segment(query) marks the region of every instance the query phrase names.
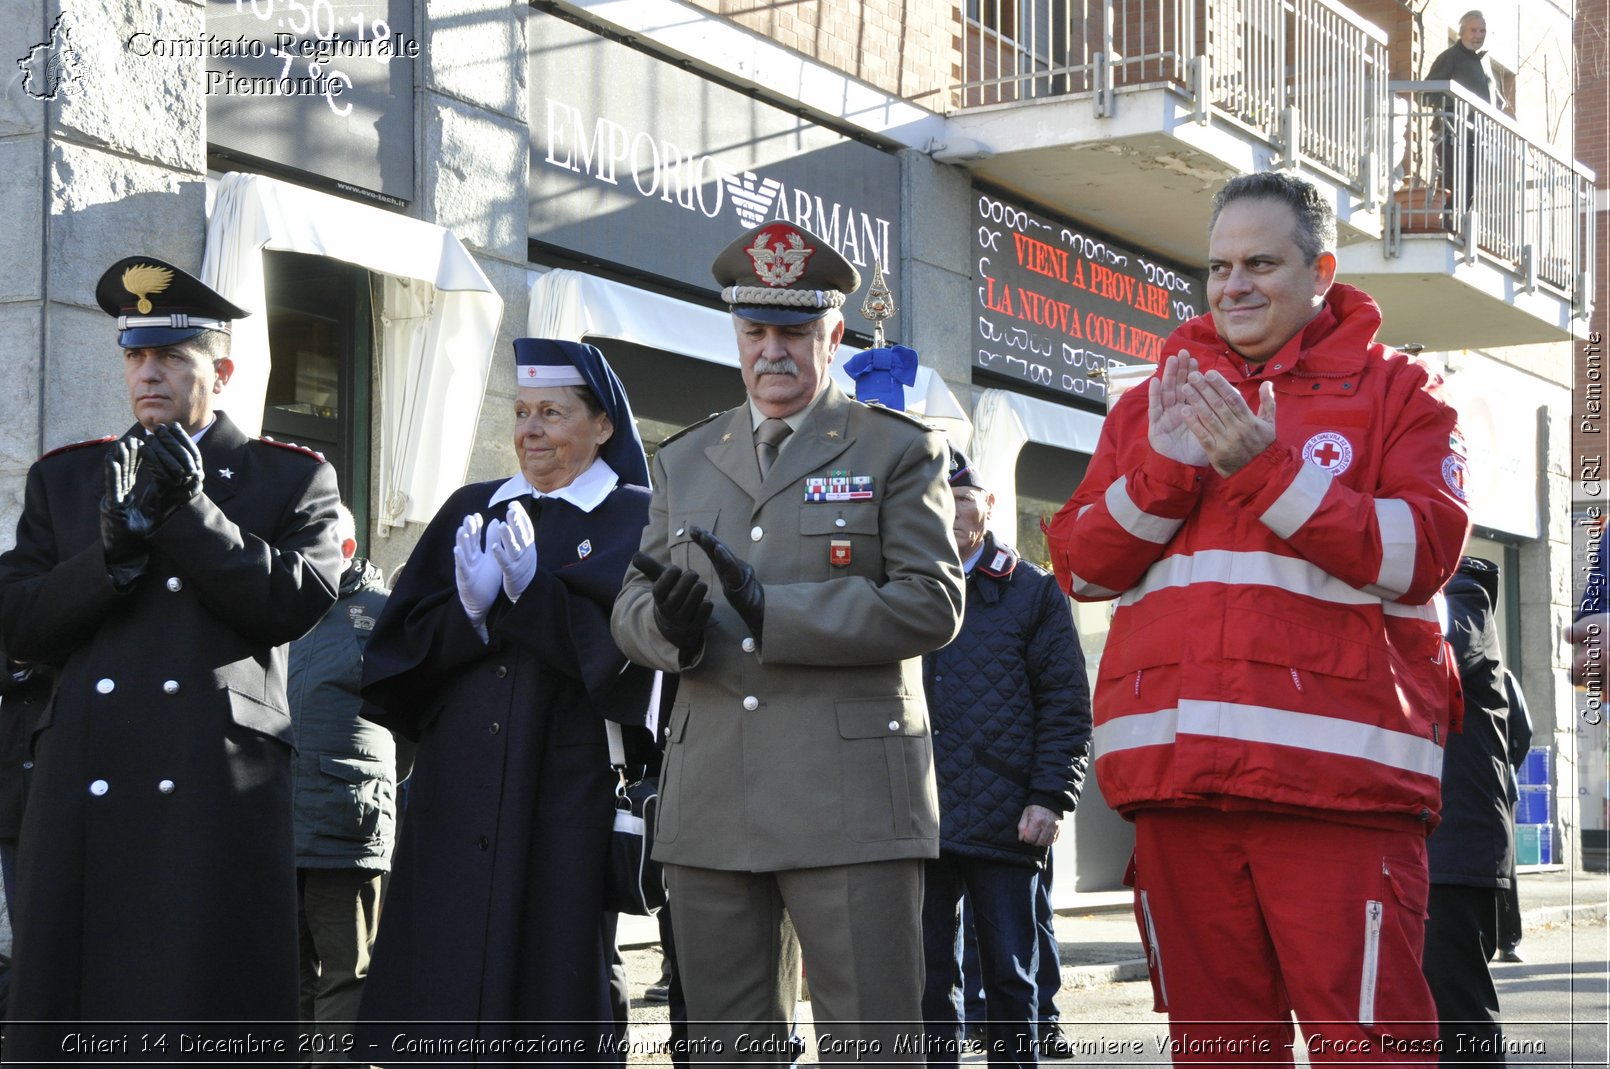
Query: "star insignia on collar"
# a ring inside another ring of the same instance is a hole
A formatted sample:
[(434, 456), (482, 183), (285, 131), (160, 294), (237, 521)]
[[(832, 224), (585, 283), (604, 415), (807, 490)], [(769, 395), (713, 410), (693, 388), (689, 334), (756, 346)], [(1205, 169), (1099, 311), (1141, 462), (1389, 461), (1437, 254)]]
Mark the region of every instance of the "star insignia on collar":
[(723, 443), (729, 442), (732, 438), (732, 434), (733, 433), (729, 432), (724, 434), (720, 440)]
[(839, 432), (832, 430), (826, 432), (826, 437), (830, 439), (836, 439), (840, 437)]
[(223, 478), (227, 480), (232, 478), (234, 473), (229, 467), (219, 468), (217, 473)]

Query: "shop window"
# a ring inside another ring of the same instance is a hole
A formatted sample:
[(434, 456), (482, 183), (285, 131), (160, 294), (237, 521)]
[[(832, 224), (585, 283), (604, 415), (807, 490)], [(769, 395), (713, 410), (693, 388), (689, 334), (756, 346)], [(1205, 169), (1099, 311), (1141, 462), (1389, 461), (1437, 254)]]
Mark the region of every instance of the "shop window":
[[(1021, 557), (1051, 571), (1047, 540), (1041, 525), (1050, 521), (1072, 495), (1086, 472), (1090, 459), (1088, 455), (1032, 442), (1025, 445), (1019, 454), (1016, 472), (1017, 549)], [(1109, 603), (1074, 603), (1072, 607), (1076, 626), (1089, 669), (1093, 672), (1105, 643), (1110, 618)]]
[(1030, 442), (1019, 453), (1016, 474), (1018, 524), (1017, 549), (1022, 557), (1050, 569), (1049, 553), (1041, 522), (1047, 523), (1071, 496), (1085, 473), (1090, 459), (1087, 455), (1046, 445)]
[(342, 498), (354, 512), (360, 537), (368, 530), (370, 409), (373, 352), (369, 272), (348, 262), (299, 253), (264, 251), (269, 344), (272, 362), (264, 408), (263, 434), (318, 450), (334, 466)]

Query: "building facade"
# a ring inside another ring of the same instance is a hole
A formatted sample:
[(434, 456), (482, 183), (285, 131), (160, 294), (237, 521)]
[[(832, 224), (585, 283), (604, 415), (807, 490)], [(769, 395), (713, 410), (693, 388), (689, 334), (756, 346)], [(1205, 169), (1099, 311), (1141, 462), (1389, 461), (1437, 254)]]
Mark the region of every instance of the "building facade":
[[(0, 314), (19, 398), (0, 427), (0, 515), (10, 538), (28, 465), (41, 451), (128, 425), (127, 407), (93, 284), (106, 263), (145, 250), (196, 270), (255, 315), (236, 330), (237, 375), (224, 405), (239, 422), (328, 452), (377, 562), (395, 568), (451, 488), (509, 472), (513, 390), (503, 368), (513, 336), (536, 334), (593, 340), (621, 372), (649, 442), (742, 398), (734, 345), (707, 264), (736, 233), (766, 218), (788, 218), (827, 237), (868, 276), (881, 266), (898, 306), (888, 337), (919, 349), (926, 366), (907, 403), (971, 451), (1001, 498), (1001, 534), (1032, 559), (1045, 556), (1037, 522), (1069, 497), (1095, 447), (1110, 394), (1155, 360), (1172, 325), (1202, 310), (1208, 206), (1215, 187), (1244, 170), (1289, 168), (1316, 182), (1338, 209), (1342, 275), (1382, 303), (1388, 342), (1422, 345), (1461, 407), (1472, 453), (1473, 550), (1505, 567), (1505, 651), (1529, 695), (1539, 741), (1556, 749), (1550, 824), (1557, 862), (1574, 857), (1584, 829), (1604, 828), (1603, 736), (1582, 735), (1557, 636), (1574, 600), (1571, 365), (1590, 329), (1594, 273), (1593, 178), (1572, 156), (1573, 4), (1508, 0), (1485, 5), (1496, 105), (1421, 76), (1454, 35), (1467, 0), (876, 0), (755, 5), (719, 0), (167, 0), (129, 7), (100, 0), (26, 0), (0, 32), (18, 64), (0, 107), (0, 204), (7, 220)], [(1117, 886), (1130, 832), (1091, 789), (1060, 849), (1059, 894)], [(1105, 640), (1105, 607), (1075, 609), (1093, 671)], [(847, 345), (872, 344), (854, 297)], [(1452, 129), (1480, 148), (1466, 155), (1438, 151)]]

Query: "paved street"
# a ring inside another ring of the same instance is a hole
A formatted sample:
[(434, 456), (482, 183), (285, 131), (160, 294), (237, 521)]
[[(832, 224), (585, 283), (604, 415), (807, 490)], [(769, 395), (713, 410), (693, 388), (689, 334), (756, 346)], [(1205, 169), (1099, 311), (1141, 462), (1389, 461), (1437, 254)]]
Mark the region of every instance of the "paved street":
[[(1521, 947), (1524, 963), (1495, 965), (1511, 1067), (1606, 1065), (1607, 1005), (1610, 1001), (1610, 933), (1604, 920), (1599, 876), (1568, 904), (1528, 910), (1528, 930)], [(1082, 1052), (1070, 1065), (1167, 1065), (1165, 1018), (1152, 1012), (1150, 986), (1145, 981), (1096, 982), (1081, 986), (1065, 985), (1057, 1000), (1068, 1037)], [(659, 952), (652, 946), (626, 952), (633, 996), (633, 1064), (665, 1064), (665, 1055), (653, 1049), (669, 1035), (664, 1005), (635, 1001), (659, 973)], [(1122, 954), (1133, 937), (1133, 923), (1122, 913), (1105, 912), (1074, 918), (1058, 917), (1058, 933), (1064, 941), (1064, 962), (1092, 959), (1067, 941), (1069, 931), (1098, 935), (1110, 958), (1115, 947)], [(1072, 982), (1102, 975), (1096, 966), (1065, 964), (1064, 973)], [(809, 1003), (801, 1003), (802, 1032), (811, 1040)], [(801, 1064), (816, 1064), (813, 1047)], [(977, 1055), (964, 1059), (965, 1064), (984, 1064)], [(1299, 1040), (1298, 1063), (1308, 1064)], [(1140, 975), (1135, 969), (1116, 970), (1125, 975)]]

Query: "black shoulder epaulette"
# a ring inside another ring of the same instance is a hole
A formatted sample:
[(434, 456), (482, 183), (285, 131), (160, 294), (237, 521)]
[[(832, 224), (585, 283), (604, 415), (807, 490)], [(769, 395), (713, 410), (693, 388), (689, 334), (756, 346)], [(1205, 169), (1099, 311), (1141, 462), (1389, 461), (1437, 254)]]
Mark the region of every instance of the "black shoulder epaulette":
[(897, 417), (925, 430), (937, 430), (925, 423), (920, 419), (902, 410), (893, 409), (878, 402), (859, 402), (869, 409), (887, 415)]
[(71, 451), (92, 446), (107, 444), (117, 439), (118, 435), (108, 435), (103, 437), (64, 445), (46, 452), (38, 459), (42, 460)]
[(326, 459), (322, 453), (294, 443), (281, 442), (265, 435), (259, 439), (262, 443), (302, 454), (312, 458), (321, 463), (325, 463)]
[(724, 413), (716, 412), (694, 423), (689, 425), (660, 441), (657, 448), (663, 448), (696, 429), (703, 426), (722, 415)]

